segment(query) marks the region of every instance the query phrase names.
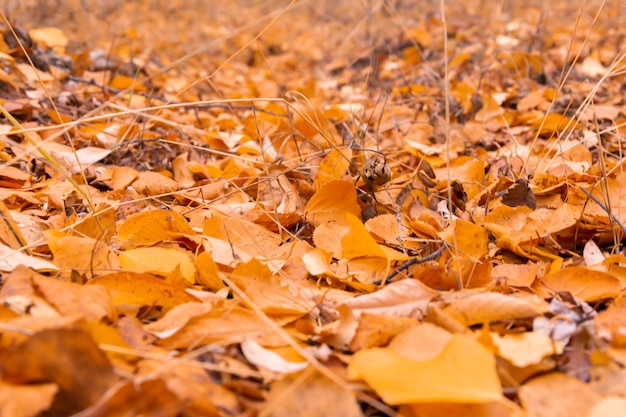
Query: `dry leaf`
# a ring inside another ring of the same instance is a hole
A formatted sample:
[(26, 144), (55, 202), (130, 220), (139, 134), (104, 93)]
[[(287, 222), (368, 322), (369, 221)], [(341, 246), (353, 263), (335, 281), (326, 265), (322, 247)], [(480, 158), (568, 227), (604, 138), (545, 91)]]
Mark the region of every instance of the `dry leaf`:
[(348, 181), (336, 180), (329, 182), (312, 196), (309, 200), (306, 206), (304, 215), (307, 220), (313, 224), (318, 225), (329, 222), (336, 218), (340, 218), (344, 214), (351, 214), (354, 216), (360, 216), (361, 210), (358, 205), (356, 199), (356, 191), (354, 185)]
[(52, 383), (44, 384), (16, 385), (0, 381), (0, 415), (16, 417), (35, 417), (48, 410), (51, 405), (58, 390), (57, 385)]
[(597, 271), (580, 266), (575, 266), (566, 268), (537, 279), (533, 285), (533, 289), (540, 295), (545, 298), (553, 297), (556, 292), (569, 292), (574, 296), (584, 301), (595, 301), (604, 298), (614, 297), (620, 294), (622, 289), (621, 282), (611, 274), (605, 272)]
[(309, 364), (306, 362), (289, 362), (276, 353), (264, 348), (252, 339), (246, 339), (241, 342), (240, 346), (243, 354), (249, 362), (257, 366), (273, 372), (284, 374), (299, 372), (305, 369)]
[(324, 376), (316, 372), (308, 372), (303, 379), (288, 378), (272, 383), (267, 401), (261, 411), (261, 415), (276, 417), (306, 417), (310, 416), (347, 417), (362, 417), (363, 415), (358, 405), (353, 391), (346, 387), (338, 385)]
[[(601, 400), (601, 395), (581, 381), (573, 377), (559, 373), (553, 373), (538, 377), (523, 385), (519, 390), (519, 398), (529, 417), (579, 417), (586, 417), (594, 405)], [(562, 400), (567, 397), (567, 401)]]
[(23, 384), (49, 382), (57, 384), (59, 390), (49, 411), (58, 415), (70, 415), (96, 402), (117, 379), (107, 358), (99, 349), (86, 331), (79, 329), (53, 329), (42, 331), (32, 336), (18, 347), (3, 354), (0, 360), (0, 367), (4, 380)]
[(199, 301), (195, 297), (189, 294), (183, 289), (167, 283), (153, 275), (130, 272), (120, 272), (102, 276), (89, 281), (86, 286), (94, 285), (107, 288), (113, 302), (117, 307), (130, 306), (155, 306), (162, 307), (165, 313), (178, 305), (190, 302)]
[(117, 234), (117, 239), (120, 243), (122, 249), (129, 249), (138, 247), (151, 245), (158, 242), (174, 240), (182, 234), (193, 234), (194, 231), (183, 216), (173, 211), (167, 210), (152, 210), (135, 214), (129, 217), (119, 226)]
[(137, 248), (119, 252), (119, 261), (121, 266), (124, 271), (140, 273), (151, 273), (163, 276), (170, 276), (178, 269), (186, 281), (192, 284), (195, 282), (197, 271), (193, 262), (192, 255), (186, 251), (174, 249), (158, 247), (151, 247), (147, 248)]
[(495, 370), (495, 359), (493, 355), (470, 337), (461, 335), (454, 335), (441, 354), (429, 360), (417, 361), (404, 357), (390, 349), (380, 348), (368, 349), (357, 352), (351, 359), (348, 371), (350, 379), (363, 379), (387, 403), (393, 405), (409, 403), (438, 402), (453, 402), (482, 403), (502, 400), (500, 383)]

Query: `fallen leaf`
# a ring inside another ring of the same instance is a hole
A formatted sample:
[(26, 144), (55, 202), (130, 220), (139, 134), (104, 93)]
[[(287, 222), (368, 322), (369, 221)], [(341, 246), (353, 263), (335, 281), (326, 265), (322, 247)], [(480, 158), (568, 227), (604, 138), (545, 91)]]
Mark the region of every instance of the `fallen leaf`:
[(249, 362), (257, 366), (273, 372), (284, 374), (299, 372), (305, 369), (309, 364), (306, 362), (291, 362), (287, 361), (282, 357), (276, 353), (264, 348), (252, 339), (244, 339), (240, 344), (241, 349), (243, 354)]
[[(527, 412), (528, 417), (586, 417), (594, 405), (601, 400), (601, 396), (583, 382), (573, 377), (560, 373), (551, 373), (533, 379), (522, 386), (519, 390), (518, 394), (522, 405)], [(567, 401), (562, 400), (567, 397)]]
[(408, 279), (395, 282), (374, 293), (364, 295), (343, 301), (342, 304), (347, 306), (356, 312), (365, 312), (372, 314), (414, 318), (421, 319), (425, 315), (429, 302), (439, 293), (416, 280), (412, 280)]
[(168, 349), (176, 349), (227, 340), (233, 343), (239, 342), (251, 334), (262, 335), (272, 331), (265, 322), (249, 310), (235, 304), (226, 302), (222, 304), (205, 304), (189, 303), (181, 305), (173, 309), (162, 318), (145, 326), (147, 331), (156, 335), (161, 339), (157, 344)]
[(58, 415), (71, 415), (96, 402), (117, 379), (105, 354), (101, 352), (87, 331), (77, 328), (75, 329), (54, 329), (38, 332), (16, 348), (4, 353), (0, 359), (0, 367), (4, 381), (23, 384), (48, 382), (55, 383), (59, 390), (49, 412)]
[(257, 260), (254, 259), (246, 263), (241, 263), (234, 269), (230, 275), (230, 280), (249, 296), (255, 305), (268, 314), (279, 315), (293, 315), (300, 316), (305, 314), (315, 307), (315, 304), (297, 284), (282, 280), (278, 276), (274, 276), (268, 267), (262, 264)]
[(316, 372), (309, 372), (304, 377), (294, 378), (286, 378), (272, 383), (268, 398), (262, 409), (260, 414), (275, 417), (297, 417), (322, 416), (362, 417), (363, 415), (358, 405), (354, 392), (347, 387), (338, 385), (324, 376)]
[(539, 295), (545, 298), (553, 297), (556, 292), (569, 292), (574, 296), (584, 301), (594, 301), (605, 298), (614, 297), (620, 294), (622, 290), (621, 282), (615, 277), (607, 272), (597, 271), (581, 266), (573, 266), (552, 273), (537, 279), (532, 287)]
[(75, 417), (126, 417), (129, 413), (148, 416), (171, 415), (179, 415), (183, 409), (183, 404), (167, 387), (165, 382), (161, 379), (151, 379), (138, 381), (128, 380), (119, 382), (113, 386), (102, 396), (98, 402), (76, 414)]
[(174, 240), (182, 234), (194, 234), (193, 230), (185, 218), (181, 215), (173, 211), (167, 210), (151, 210), (134, 214), (128, 217), (119, 227), (117, 233), (117, 239), (120, 243), (121, 249), (129, 249), (144, 246), (148, 246), (158, 242)]
[(54, 264), (43, 259), (40, 259), (36, 257), (27, 255), (19, 251), (17, 251), (1, 243), (0, 244), (0, 270), (7, 272), (13, 271), (18, 265), (23, 265), (38, 271), (45, 272), (55, 272), (60, 269)]
[(143, 273), (127, 272), (119, 272), (102, 276), (86, 282), (86, 286), (99, 286), (107, 289), (115, 306), (153, 306), (162, 307), (165, 313), (178, 305), (190, 302), (197, 302), (197, 298), (189, 294), (182, 288), (169, 284), (153, 275)]
[(328, 153), (320, 163), (314, 180), (315, 188), (318, 191), (328, 184), (329, 182), (337, 180), (342, 180), (349, 168), (352, 160), (352, 149), (348, 147), (339, 147)]
[(467, 326), (493, 321), (503, 320), (517, 318), (532, 318), (543, 314), (548, 311), (548, 305), (538, 297), (533, 295), (524, 295), (516, 296), (490, 292), (475, 292), (471, 293), (467, 293), (444, 308), (444, 312), (457, 320)]
[(191, 254), (186, 251), (168, 248), (158, 247), (149, 247), (145, 248), (137, 248), (119, 252), (119, 261), (123, 270), (128, 272), (143, 273), (152, 273), (167, 277), (172, 274), (179, 268), (180, 272), (186, 281), (192, 284), (195, 282), (197, 272)]
[(539, 363), (545, 357), (562, 353), (564, 347), (563, 343), (553, 341), (548, 335), (543, 332), (525, 332), (518, 334), (506, 334), (502, 337), (496, 333), (491, 333), (491, 341), (496, 346), (499, 356), (509, 361), (513, 365), (521, 368)]
[(462, 335), (454, 335), (441, 354), (429, 360), (417, 361), (405, 357), (388, 348), (376, 348), (359, 351), (352, 357), (348, 369), (349, 378), (353, 380), (362, 379), (388, 404), (392, 405), (423, 402), (482, 403), (502, 400), (501, 388), (495, 367), (495, 357), (472, 338)]
[(35, 417), (48, 410), (52, 404), (54, 398), (58, 391), (57, 385), (52, 383), (44, 384), (16, 385), (0, 381), (0, 415), (4, 415), (14, 417)]
[(354, 216), (360, 216), (361, 210), (357, 203), (356, 190), (353, 184), (349, 181), (337, 180), (329, 182), (312, 196), (306, 205), (304, 212), (304, 217), (310, 222), (315, 225), (319, 225), (327, 222), (339, 217), (343, 214), (351, 214)]
[(602, 400), (595, 404), (592, 408), (587, 415), (587, 417), (618, 417), (622, 416), (626, 414), (626, 399), (619, 397), (610, 397)]
[(397, 334), (389, 344), (388, 348), (405, 357), (417, 361), (421, 361), (430, 360), (441, 354), (452, 338), (452, 333), (430, 323), (424, 323), (419, 325), (415, 325)]

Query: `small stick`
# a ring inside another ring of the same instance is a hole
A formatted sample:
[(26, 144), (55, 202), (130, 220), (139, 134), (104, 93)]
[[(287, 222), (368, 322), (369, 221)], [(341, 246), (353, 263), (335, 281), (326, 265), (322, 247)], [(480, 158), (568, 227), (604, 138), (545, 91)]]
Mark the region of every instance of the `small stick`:
[(408, 269), (410, 266), (420, 264), (435, 259), (442, 254), (444, 250), (449, 246), (445, 242), (442, 246), (434, 252), (424, 257), (420, 258), (416, 256), (402, 264), (387, 276), (384, 281), (376, 281), (375, 284), (377, 285), (390, 283), (391, 280), (402, 271)]
[(614, 222), (619, 225), (623, 232), (626, 234), (626, 228), (616, 216), (612, 214), (610, 210), (601, 202), (589, 192), (585, 189), (581, 187), (579, 187), (580, 190), (584, 192), (587, 196), (588, 197), (597, 204), (605, 211), (606, 211), (610, 219)]

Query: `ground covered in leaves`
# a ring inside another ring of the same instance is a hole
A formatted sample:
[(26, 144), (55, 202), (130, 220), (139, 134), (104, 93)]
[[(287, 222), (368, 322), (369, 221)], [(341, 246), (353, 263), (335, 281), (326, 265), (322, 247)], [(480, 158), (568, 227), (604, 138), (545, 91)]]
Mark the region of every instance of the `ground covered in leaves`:
[(2, 13), (0, 51), (0, 415), (13, 416), (453, 416), (626, 416), (626, 259), (622, 245), (626, 221), (626, 193), (622, 133), (626, 133), (624, 38), (626, 11), (620, 1), (445, 1), (445, 14), (437, 2), (401, 0), (359, 2), (299, 2), (109, 1), (9, 1)]

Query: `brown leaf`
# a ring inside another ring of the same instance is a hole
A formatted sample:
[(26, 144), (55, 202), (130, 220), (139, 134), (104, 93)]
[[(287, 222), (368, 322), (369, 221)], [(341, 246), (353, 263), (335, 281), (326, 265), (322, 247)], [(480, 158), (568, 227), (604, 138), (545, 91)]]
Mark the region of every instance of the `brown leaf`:
[(108, 388), (114, 384), (117, 378), (105, 354), (100, 350), (86, 330), (77, 329), (58, 329), (44, 330), (32, 336), (19, 346), (3, 354), (0, 358), (0, 367), (5, 381), (22, 384), (48, 382), (55, 383), (60, 389), (49, 412), (58, 415), (70, 415), (87, 407), (98, 400)]
[(353, 391), (344, 386), (340, 386), (317, 372), (309, 371), (303, 377), (297, 378), (288, 378), (275, 382), (271, 386), (269, 395), (262, 411), (265, 416), (277, 417), (337, 416), (354, 417), (363, 417)]
[(150, 379), (152, 380), (135, 381), (131, 380), (119, 382), (113, 386), (92, 406), (75, 415), (75, 417), (124, 417), (129, 415), (140, 415), (148, 417), (162, 417), (179, 415), (183, 409), (183, 404), (167, 387), (165, 382), (161, 379)]
[(523, 179), (518, 179), (512, 187), (508, 189), (502, 197), (502, 202), (506, 205), (511, 207), (526, 206), (533, 210), (537, 207), (535, 195), (528, 186), (528, 182)]

